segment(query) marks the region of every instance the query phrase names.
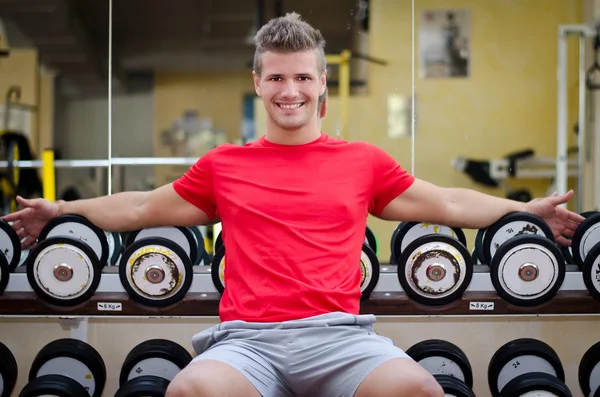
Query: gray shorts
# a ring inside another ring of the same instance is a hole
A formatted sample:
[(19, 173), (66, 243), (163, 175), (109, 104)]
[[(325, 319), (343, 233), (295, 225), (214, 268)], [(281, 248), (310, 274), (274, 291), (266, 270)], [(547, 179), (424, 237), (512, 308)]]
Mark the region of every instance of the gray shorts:
[(403, 350), (394, 345), (391, 339), (377, 335), (373, 329), (373, 324), (376, 320), (374, 315), (355, 315), (343, 313), (330, 313), (303, 319), (283, 322), (257, 323), (238, 321), (223, 322), (193, 336), (192, 343), (197, 355), (192, 362), (203, 360), (217, 360), (228, 364), (242, 373), (264, 397), (279, 396), (353, 396), (361, 383), (370, 372), (385, 361), (395, 358), (409, 358)]

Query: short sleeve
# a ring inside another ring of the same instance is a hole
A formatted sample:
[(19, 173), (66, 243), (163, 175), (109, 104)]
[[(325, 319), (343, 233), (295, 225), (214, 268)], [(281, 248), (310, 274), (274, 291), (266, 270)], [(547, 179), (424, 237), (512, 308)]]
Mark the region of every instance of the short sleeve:
[(367, 144), (371, 154), (371, 162), (373, 169), (373, 184), (371, 198), (369, 208), (369, 212), (375, 216), (379, 216), (387, 205), (395, 198), (401, 194), (412, 185), (415, 179), (412, 175), (401, 166), (392, 156), (382, 149), (372, 144)]
[(200, 209), (211, 219), (217, 217), (216, 199), (215, 199), (213, 178), (212, 163), (213, 153), (209, 152), (198, 160), (195, 164), (191, 166), (187, 172), (178, 179), (173, 182), (173, 186), (176, 192), (184, 199)]

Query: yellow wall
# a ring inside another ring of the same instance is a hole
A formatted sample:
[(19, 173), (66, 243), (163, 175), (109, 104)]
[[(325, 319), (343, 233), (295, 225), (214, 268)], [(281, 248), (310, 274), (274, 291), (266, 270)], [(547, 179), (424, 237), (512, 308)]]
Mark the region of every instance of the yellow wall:
[[(418, 42), (415, 42), (415, 88), (417, 116), (415, 147), (415, 176), (442, 186), (471, 188), (504, 197), (504, 190), (487, 188), (475, 184), (464, 174), (453, 169), (450, 162), (456, 155), (489, 160), (526, 148), (533, 148), (539, 156), (556, 156), (557, 96), (557, 34), (559, 24), (582, 23), (582, 1), (546, 0), (451, 0), (417, 0), (415, 4), (415, 34), (418, 41), (419, 14), (422, 10), (442, 8), (465, 8), (471, 11), (471, 49), (470, 76), (465, 79), (419, 79), (418, 70), (419, 61)], [(385, 149), (410, 171), (411, 167), (411, 140), (387, 138), (387, 99), (390, 94), (412, 95), (412, 78), (411, 3), (394, 0), (372, 0), (370, 9), (369, 54), (388, 61), (388, 66), (369, 64), (368, 96), (351, 97), (349, 105), (349, 139), (369, 141)], [(574, 125), (577, 115), (577, 56), (569, 56), (569, 127)], [(396, 225), (371, 218), (369, 224), (381, 241), (380, 260), (386, 261), (390, 258), (389, 240)], [(332, 95), (323, 131), (335, 134), (339, 104), (336, 97)], [(516, 187), (527, 186), (537, 197), (545, 194), (549, 179), (515, 181), (512, 185)], [(264, 108), (257, 101), (257, 131), (264, 129)], [(471, 249), (477, 231), (465, 231)], [(578, 49), (576, 41), (570, 41), (569, 52), (576, 55)], [(570, 133), (570, 143), (574, 143), (574, 134)]]
[[(253, 84), (250, 72), (223, 73), (182, 73), (158, 72), (155, 77), (154, 96), (154, 155), (160, 157), (173, 155), (167, 147), (161, 143), (161, 131), (170, 128), (174, 120), (181, 118), (183, 112), (189, 109), (198, 111), (199, 117), (207, 117), (212, 119), (214, 128), (225, 131), (232, 142), (238, 139), (243, 117), (243, 95), (249, 92), (253, 92)], [(171, 182), (184, 172), (189, 167), (157, 167), (156, 173), (158, 185)]]

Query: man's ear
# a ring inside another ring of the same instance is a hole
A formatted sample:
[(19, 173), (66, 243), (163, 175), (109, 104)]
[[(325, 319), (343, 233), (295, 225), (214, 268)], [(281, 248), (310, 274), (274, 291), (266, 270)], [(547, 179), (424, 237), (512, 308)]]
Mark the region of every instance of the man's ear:
[(256, 94), (260, 97), (261, 97), (260, 80), (260, 76), (254, 71), (252, 72), (253, 76), (254, 86)]
[(320, 95), (322, 95), (324, 94), (327, 87), (327, 84), (326, 73), (322, 73), (320, 81), (321, 79)]

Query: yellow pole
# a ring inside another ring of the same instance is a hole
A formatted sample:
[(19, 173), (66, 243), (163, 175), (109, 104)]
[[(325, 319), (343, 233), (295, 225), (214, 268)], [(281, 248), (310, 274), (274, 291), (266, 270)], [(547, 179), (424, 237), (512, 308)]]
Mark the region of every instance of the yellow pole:
[(348, 133), (348, 107), (350, 92), (350, 66), (351, 52), (348, 50), (343, 50), (340, 55), (339, 74), (339, 87), (340, 109), (340, 124), (342, 136), (345, 140), (349, 140)]
[(42, 174), (43, 178), (43, 194), (44, 198), (50, 201), (56, 201), (55, 186), (55, 178), (54, 157), (54, 153), (52, 149), (45, 149), (42, 154), (43, 170)]

